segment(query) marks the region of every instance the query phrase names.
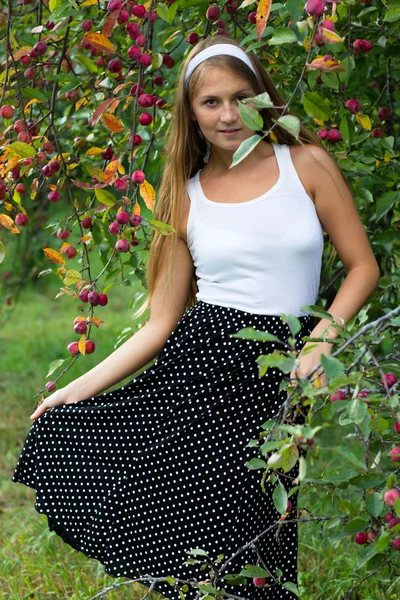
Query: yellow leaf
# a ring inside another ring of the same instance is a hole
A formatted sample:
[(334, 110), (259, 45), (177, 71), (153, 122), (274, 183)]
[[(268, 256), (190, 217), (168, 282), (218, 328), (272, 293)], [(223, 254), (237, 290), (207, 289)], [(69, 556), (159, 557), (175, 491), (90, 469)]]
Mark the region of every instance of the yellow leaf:
[(272, 0), (260, 0), (257, 8), (256, 17), (256, 29), (258, 40), (259, 42), (265, 29), (268, 19), (270, 13)]
[(344, 41), (344, 38), (342, 38), (335, 32), (328, 29), (324, 27), (321, 27), (321, 34), (322, 40), (326, 43), (339, 43)]
[(78, 345), (79, 352), (84, 355), (86, 354), (86, 336), (84, 333), (80, 338)]
[(74, 321), (77, 322), (86, 321), (86, 318), (83, 316), (79, 316), (75, 318)]
[(99, 168), (97, 167), (91, 167), (87, 166), (86, 168), (89, 174), (93, 177), (97, 178), (99, 182), (104, 182), (105, 178), (104, 172)]
[(139, 203), (136, 201), (134, 209), (133, 214), (140, 215), (141, 210), (140, 207)]
[(79, 208), (79, 204), (77, 200), (75, 198), (74, 201), (74, 206), (77, 211)]
[(124, 126), (119, 119), (110, 113), (104, 113), (103, 115), (103, 119), (104, 123), (109, 130), (113, 132), (121, 132), (125, 130)]
[(372, 130), (371, 121), (369, 117), (369, 116), (359, 112), (355, 114), (356, 118), (356, 119), (364, 129), (368, 130)]
[(113, 45), (107, 37), (102, 34), (96, 33), (88, 33), (84, 35), (83, 39), (89, 43), (93, 47), (107, 54), (114, 54), (116, 53), (115, 49)]
[(99, 0), (86, 0), (81, 4), (80, 5), (81, 7), (85, 6), (89, 6), (97, 4), (97, 1)]
[(377, 158), (375, 162), (376, 167), (379, 166), (379, 165), (381, 161), (380, 162)]
[[(61, 287), (60, 289), (63, 293), (64, 294), (68, 295), (74, 298), (76, 298), (78, 297), (76, 293), (71, 289), (69, 288)], [(63, 294), (59, 293), (56, 297), (56, 298), (61, 295)]]
[(118, 169), (119, 161), (120, 160), (112, 160), (107, 166), (104, 172), (104, 181), (106, 182), (110, 182), (111, 184), (111, 181), (116, 174)]
[(82, 276), (79, 271), (73, 270), (67, 270), (64, 280), (65, 285), (69, 286), (75, 284), (83, 279)]
[(317, 125), (322, 126), (324, 125), (324, 121), (319, 119), (315, 117), (314, 116), (313, 120)]
[(67, 169), (68, 173), (72, 170), (78, 166), (79, 166), (79, 163), (72, 163), (68, 165), (67, 164)]
[(29, 107), (34, 104), (37, 103), (42, 103), (44, 102), (40, 100), (33, 98), (35, 99), (32, 99), (25, 105), (24, 112), (26, 114), (30, 112), (30, 111)]
[(145, 203), (147, 208), (153, 212), (154, 212), (156, 194), (154, 189), (152, 185), (146, 180), (141, 184), (139, 186), (139, 190), (142, 197)]
[(12, 233), (19, 234), (20, 232), (19, 230), (15, 224), (12, 218), (7, 215), (3, 214), (0, 214), (0, 224), (4, 227), (12, 232)]
[(122, 164), (118, 163), (118, 169), (117, 169), (119, 173), (123, 175), (124, 173), (125, 175), (125, 170)]
[(92, 156), (100, 154), (103, 152), (103, 149), (98, 147), (92, 147), (94, 148), (90, 148), (85, 154), (85, 156)]
[(269, 134), (269, 137), (276, 143), (278, 143), (278, 140), (274, 132), (272, 130)]
[(43, 248), (43, 250), (47, 258), (53, 262), (57, 264), (65, 264), (65, 261), (61, 254), (55, 250), (51, 248)]
[(101, 327), (101, 326), (104, 322), (102, 320), (92, 317), (88, 317), (87, 320), (89, 322), (97, 327)]
[(79, 110), (79, 108), (85, 104), (89, 103), (88, 102), (87, 98), (83, 97), (76, 102), (75, 106), (75, 110)]
[[(13, 54), (13, 57), (15, 61), (19, 60), (21, 57), (27, 55), (28, 53), (32, 48), (32, 46), (23, 46)], [(11, 56), (10, 55), (9, 60), (12, 60)]]
[(384, 161), (386, 162), (390, 162), (392, 158), (392, 155), (390, 155), (386, 153), (385, 153), (384, 157)]
[(92, 235), (90, 234), (83, 236), (80, 241), (85, 243), (85, 242), (93, 240), (92, 239)]
[(5, 201), (4, 205), (7, 211), (11, 212), (13, 209), (13, 205), (10, 203)]

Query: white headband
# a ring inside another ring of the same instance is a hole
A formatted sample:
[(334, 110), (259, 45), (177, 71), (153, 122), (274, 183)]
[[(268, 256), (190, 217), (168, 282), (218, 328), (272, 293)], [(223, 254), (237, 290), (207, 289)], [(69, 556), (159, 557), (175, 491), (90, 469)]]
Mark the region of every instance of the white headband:
[(187, 89), (189, 78), (197, 66), (202, 62), (212, 56), (225, 55), (235, 56), (247, 64), (252, 71), (256, 74), (256, 71), (251, 61), (246, 53), (240, 48), (232, 44), (225, 44), (221, 43), (212, 45), (198, 53), (193, 59), (191, 59), (188, 65), (185, 76), (185, 85)]

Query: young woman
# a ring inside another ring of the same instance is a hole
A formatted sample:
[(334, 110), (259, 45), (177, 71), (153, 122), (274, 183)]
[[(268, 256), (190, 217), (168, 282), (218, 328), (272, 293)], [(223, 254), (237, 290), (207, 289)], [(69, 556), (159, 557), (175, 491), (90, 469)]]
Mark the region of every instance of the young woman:
[[(285, 105), (259, 60), (226, 36), (201, 40), (184, 61), (177, 87), (155, 217), (174, 226), (177, 234), (165, 237), (154, 232), (147, 268), (149, 318), (145, 326), (96, 367), (45, 399), (31, 416), (33, 421), (12, 480), (36, 488), (36, 510), (47, 515), (49, 527), (76, 549), (102, 562), (107, 573), (115, 577), (170, 576), (192, 581), (207, 578), (197, 565), (184, 565), (190, 549), (201, 548), (214, 560), (223, 552), (226, 560), (262, 532), (268, 532), (234, 558), (225, 573), (239, 572), (247, 564), (259, 564), (270, 571), (269, 587), (255, 587), (251, 581), (246, 588), (223, 584), (228, 593), (252, 599), (278, 600), (296, 597), (281, 584), (297, 578), (297, 522), (287, 523), (277, 531), (278, 514), (272, 500), (273, 484), (267, 483), (263, 494), (258, 471), (249, 470), (244, 464), (257, 454), (247, 443), (259, 435), (262, 424), (277, 413), (287, 394), (278, 388), (284, 376), (278, 369), (270, 368), (264, 377), (258, 377), (257, 357), (280, 348), (279, 344), (230, 337), (244, 326), (270, 332), (285, 342), (291, 333), (282, 316), (285, 312), (299, 317), (302, 327), (295, 340), (298, 351), (305, 347), (302, 336), (338, 335), (328, 319), (316, 322), (300, 307), (317, 302), (325, 229), (347, 271), (346, 277), (329, 311), (339, 324), (354, 317), (378, 285), (379, 269), (344, 176), (316, 137), (302, 126), (299, 144), (287, 131), (275, 126), (273, 138), (263, 139), (243, 161), (231, 169), (232, 156), (242, 142), (254, 134), (240, 119), (238, 100), (267, 91), (276, 106)], [(300, 354), (292, 378), (306, 375), (320, 363), (321, 354), (330, 354), (332, 344), (323, 341), (307, 354)], [(155, 363), (126, 385), (109, 392), (103, 391), (147, 365), (155, 357)], [(280, 115), (279, 108), (260, 110), (266, 131)], [(169, 598), (179, 598), (178, 591), (163, 581), (153, 587)], [(288, 490), (296, 472), (279, 475)], [(192, 586), (186, 597), (193, 600), (198, 592)], [(297, 495), (293, 495), (291, 513), (295, 516)], [(279, 584), (276, 569), (284, 572)]]

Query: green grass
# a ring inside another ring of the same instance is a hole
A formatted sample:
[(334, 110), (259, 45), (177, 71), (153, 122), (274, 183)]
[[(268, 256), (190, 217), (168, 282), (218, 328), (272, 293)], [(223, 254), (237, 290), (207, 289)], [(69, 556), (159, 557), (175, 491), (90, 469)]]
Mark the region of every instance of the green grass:
[[(11, 482), (18, 456), (31, 423), (29, 415), (32, 411), (35, 391), (43, 387), (49, 364), (55, 359), (67, 357), (66, 345), (77, 337), (72, 330), (73, 319), (77, 314), (77, 302), (67, 297), (53, 300), (59, 285), (55, 278), (24, 291), (11, 319), (0, 332), (1, 356), (1, 375), (0, 384), (2, 416), (0, 426), (0, 526), (0, 597), (9, 600), (45, 600), (53, 598), (69, 600), (88, 600), (105, 587), (126, 580), (108, 577), (100, 563), (74, 550), (47, 528), (47, 518), (34, 510), (35, 490)], [(302, 600), (341, 599), (344, 591), (356, 583), (354, 569), (360, 550), (351, 540), (344, 540), (337, 550), (329, 546), (315, 523), (301, 524), (299, 539), (299, 578)], [(116, 338), (125, 327), (136, 327), (131, 318), (133, 309), (128, 309), (129, 298), (136, 290), (132, 287), (112, 287), (109, 304), (96, 310), (96, 316), (104, 320), (103, 327), (95, 331), (96, 350), (94, 354), (79, 358), (60, 383), (60, 388), (90, 369), (113, 351)], [(353, 595), (351, 600), (398, 600), (396, 576), (384, 570), (365, 582)], [(122, 587), (107, 594), (106, 599), (137, 600), (144, 595), (146, 588), (137, 584)], [(298, 502), (318, 515), (322, 500), (312, 488), (303, 486)], [(153, 593), (150, 600), (161, 598), (160, 594)], [(327, 460), (321, 453), (320, 461)], [(361, 570), (358, 577), (365, 575)]]

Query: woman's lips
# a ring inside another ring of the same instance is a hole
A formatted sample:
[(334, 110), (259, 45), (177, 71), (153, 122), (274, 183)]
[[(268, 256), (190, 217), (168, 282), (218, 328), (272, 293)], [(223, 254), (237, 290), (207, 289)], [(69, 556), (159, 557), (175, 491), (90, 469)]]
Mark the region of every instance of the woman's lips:
[(232, 131), (222, 131), (220, 132), (224, 134), (222, 135), (229, 136), (227, 137), (233, 136), (239, 132), (241, 130), (239, 129)]

